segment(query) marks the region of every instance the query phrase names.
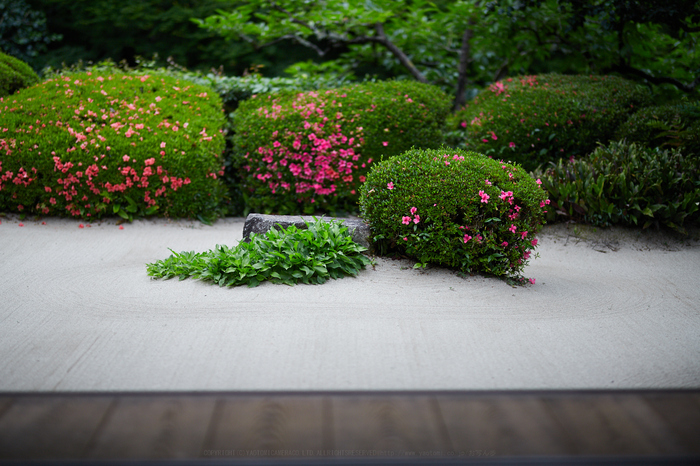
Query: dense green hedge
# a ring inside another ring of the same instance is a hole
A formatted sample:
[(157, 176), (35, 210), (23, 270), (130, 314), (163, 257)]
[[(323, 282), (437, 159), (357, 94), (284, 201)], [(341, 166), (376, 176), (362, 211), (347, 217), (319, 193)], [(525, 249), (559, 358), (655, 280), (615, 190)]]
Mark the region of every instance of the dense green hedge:
[(155, 214), (182, 217), (196, 217), (206, 220), (216, 218), (225, 189), (219, 178), (223, 172), (222, 152), (225, 143), (221, 131), (224, 121), (220, 98), (210, 89), (166, 76), (140, 76), (117, 73), (101, 74), (87, 72), (53, 77), (45, 82), (0, 100), (0, 211), (64, 215), (93, 219), (116, 213), (126, 218)]
[(0, 97), (10, 95), (21, 89), (28, 87), (39, 82), (39, 78), (29, 65), (18, 59), (0, 52)]
[(649, 90), (630, 81), (610, 76), (568, 76), (556, 74), (548, 74), (536, 76), (523, 76), (499, 81), (483, 91), (470, 103), (449, 118), (449, 144), (475, 151), (497, 158), (517, 162), (530, 171), (543, 163), (587, 154), (594, 150), (598, 142), (607, 142), (613, 137), (618, 126), (637, 110), (651, 103)]
[(390, 157), (413, 147), (438, 147), (442, 141), (442, 130), (450, 105), (448, 97), (436, 87), (413, 82), (390, 81), (356, 85), (329, 90), (298, 93), (289, 92), (256, 96), (242, 103), (234, 115), (234, 135), (233, 147), (235, 162), (241, 173), (241, 190), (249, 210), (267, 213), (288, 213), (324, 211), (355, 210), (358, 197), (358, 189), (371, 165), (383, 157)]
[(552, 218), (555, 212), (560, 218), (582, 221), (604, 226), (616, 224), (629, 225), (639, 225), (646, 228), (652, 225), (663, 225), (683, 232), (685, 225), (696, 222), (700, 219), (700, 156), (685, 156), (677, 149), (670, 150), (654, 149), (622, 141), (599, 147), (589, 157), (568, 161), (561, 160), (539, 175), (552, 200)]
[(505, 277), (518, 277), (537, 243), (535, 237), (544, 223), (544, 216), (548, 202), (546, 192), (519, 166), (494, 160), (476, 153), (444, 148), (440, 150), (412, 150), (374, 165), (361, 189), (360, 205), (363, 218), (369, 222), (375, 249), (381, 253), (396, 251), (414, 258), (422, 264), (430, 263), (457, 268), (464, 272), (482, 272)]
[(660, 106), (647, 107), (632, 115), (617, 131), (616, 138), (625, 140), (649, 147), (672, 147), (679, 148), (686, 155), (693, 154), (700, 155), (700, 102), (694, 101), (690, 101)]

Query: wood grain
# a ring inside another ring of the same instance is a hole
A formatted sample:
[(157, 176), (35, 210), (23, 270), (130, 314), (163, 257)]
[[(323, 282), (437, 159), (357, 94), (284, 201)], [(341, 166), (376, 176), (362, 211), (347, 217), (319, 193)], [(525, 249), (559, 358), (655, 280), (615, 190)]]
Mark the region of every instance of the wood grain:
[(16, 397), (14, 402), (0, 418), (0, 459), (20, 459), (24, 458), (45, 459), (58, 457), (63, 458), (79, 458), (88, 444), (111, 400), (104, 397), (86, 397), (56, 396), (54, 397)]
[(544, 391), (540, 392), (421, 392), (290, 393), (98, 394), (0, 394), (0, 460), (83, 459), (139, 460), (203, 458), (221, 459), (292, 458), (335, 458), (416, 459), (475, 456), (523, 457), (536, 456), (641, 456), (670, 457), (691, 456), (700, 459), (700, 391), (571, 392)]

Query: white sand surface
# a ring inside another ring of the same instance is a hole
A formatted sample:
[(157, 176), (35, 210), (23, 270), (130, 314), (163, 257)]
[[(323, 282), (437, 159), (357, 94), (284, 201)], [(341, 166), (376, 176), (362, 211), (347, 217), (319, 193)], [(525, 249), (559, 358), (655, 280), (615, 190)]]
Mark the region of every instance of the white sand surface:
[(0, 391), (225, 390), (367, 390), (649, 388), (700, 387), (700, 243), (695, 239), (680, 241), (618, 229), (603, 231), (563, 225), (546, 227), (540, 236), (539, 255), (526, 270), (526, 276), (537, 278), (534, 286), (513, 288), (499, 279), (476, 276), (465, 278), (439, 267), (413, 271), (411, 261), (378, 258), (376, 265), (357, 276), (317, 285), (284, 286), (265, 283), (255, 288), (221, 288), (200, 281), (154, 280), (147, 276), (145, 264), (168, 257), (170, 249), (204, 251), (218, 244), (234, 245), (242, 238), (243, 218), (222, 219), (210, 227), (192, 221), (144, 220), (118, 227), (113, 220), (79, 229), (77, 220), (51, 218), (23, 223), (11, 216), (0, 219)]

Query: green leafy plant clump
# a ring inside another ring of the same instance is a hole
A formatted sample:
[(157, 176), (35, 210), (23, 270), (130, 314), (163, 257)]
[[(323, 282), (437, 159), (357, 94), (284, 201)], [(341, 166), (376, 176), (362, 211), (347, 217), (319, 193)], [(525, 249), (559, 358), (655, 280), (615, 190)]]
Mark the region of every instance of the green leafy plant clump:
[(616, 224), (629, 225), (641, 225), (645, 228), (663, 225), (684, 233), (684, 225), (697, 222), (700, 218), (700, 156), (685, 156), (677, 149), (648, 148), (638, 144), (619, 141), (598, 148), (587, 158), (565, 161), (561, 160), (540, 174), (543, 186), (550, 194), (553, 208), (549, 215), (605, 226)]
[(9, 55), (0, 52), (0, 97), (2, 97), (13, 94), (19, 90), (34, 85), (40, 81), (39, 77), (29, 65), (18, 59)]
[(272, 229), (263, 235), (252, 235), (249, 242), (241, 242), (233, 248), (218, 244), (215, 249), (204, 253), (187, 252), (175, 253), (166, 259), (147, 265), (148, 274), (155, 278), (194, 278), (212, 282), (221, 286), (233, 286), (246, 285), (253, 288), (265, 280), (290, 285), (297, 283), (322, 284), (330, 278), (337, 279), (346, 276), (355, 276), (372, 261), (362, 254), (366, 249), (353, 241), (347, 228), (338, 223), (315, 220), (304, 229), (291, 226), (283, 230)]
[(247, 208), (253, 211), (279, 214), (350, 211), (356, 208), (359, 188), (372, 164), (380, 158), (396, 155), (415, 145), (423, 147), (438, 147), (442, 139), (442, 130), (450, 105), (448, 97), (436, 87), (413, 82), (390, 81), (362, 84), (321, 91), (298, 93), (291, 92), (258, 96), (242, 103), (234, 115), (235, 136), (233, 143), (235, 162), (241, 173), (241, 189)]
[(216, 217), (225, 189), (219, 177), (223, 174), (224, 122), (220, 99), (211, 89), (166, 76), (126, 74), (115, 72), (105, 74), (89, 72), (57, 75), (42, 83), (0, 100), (0, 210), (49, 215), (66, 215), (88, 219), (116, 214), (128, 219), (155, 214), (166, 216), (199, 218), (208, 222)]
[(619, 128), (616, 135), (616, 139), (635, 143), (649, 147), (674, 147), (680, 149), (686, 155), (693, 154), (700, 155), (700, 101), (684, 101), (660, 106), (647, 107), (634, 114), (624, 123)]
[(492, 157), (514, 160), (530, 171), (540, 165), (563, 158), (585, 155), (594, 150), (598, 142), (607, 142), (612, 139), (618, 126), (637, 110), (651, 103), (650, 93), (646, 88), (621, 78), (609, 76), (568, 76), (556, 74), (516, 77), (497, 82), (481, 92), (474, 100), (450, 117), (448, 125), (450, 143), (454, 146), (476, 151)]
[(536, 234), (541, 230), (549, 201), (545, 191), (518, 165), (496, 161), (478, 153), (445, 148), (438, 150), (414, 149), (374, 165), (361, 189), (360, 207), (362, 216), (370, 225), (376, 250), (382, 254), (397, 252), (416, 259), (421, 266), (430, 263), (455, 268), (464, 273), (484, 273), (523, 281), (521, 273), (537, 243)]

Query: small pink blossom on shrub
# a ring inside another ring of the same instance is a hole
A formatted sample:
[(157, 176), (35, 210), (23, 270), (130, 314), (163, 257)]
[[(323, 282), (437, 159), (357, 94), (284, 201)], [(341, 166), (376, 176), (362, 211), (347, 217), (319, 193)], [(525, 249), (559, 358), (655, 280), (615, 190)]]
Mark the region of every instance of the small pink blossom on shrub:
[(512, 224), (511, 225), (511, 226), (507, 229), (513, 233), (516, 233), (517, 228), (516, 225)]
[(538, 243), (538, 239), (536, 238), (531, 241), (532, 246), (536, 246)]
[(383, 143), (382, 141), (382, 145), (386, 147), (389, 144), (388, 141), (384, 141)]
[(404, 216), (402, 220), (402, 223), (406, 225), (410, 224), (411, 220), (411, 218), (407, 216)]
[(481, 196), (481, 202), (484, 203), (488, 203), (488, 199), (491, 197), (482, 190), (480, 190), (478, 194)]
[(413, 216), (417, 212), (417, 208), (415, 207), (411, 207), (410, 212)]
[(513, 148), (517, 145), (513, 142), (510, 142), (509, 144), (509, 148)]
[(463, 238), (464, 243), (466, 243), (473, 238), (470, 235), (466, 234), (465, 234)]
[(387, 185), (387, 187), (389, 190), (393, 190), (394, 189), (394, 185), (393, 182), (389, 182)]
[(417, 224), (420, 222), (420, 216), (418, 215), (417, 214), (413, 220), (414, 223)]

